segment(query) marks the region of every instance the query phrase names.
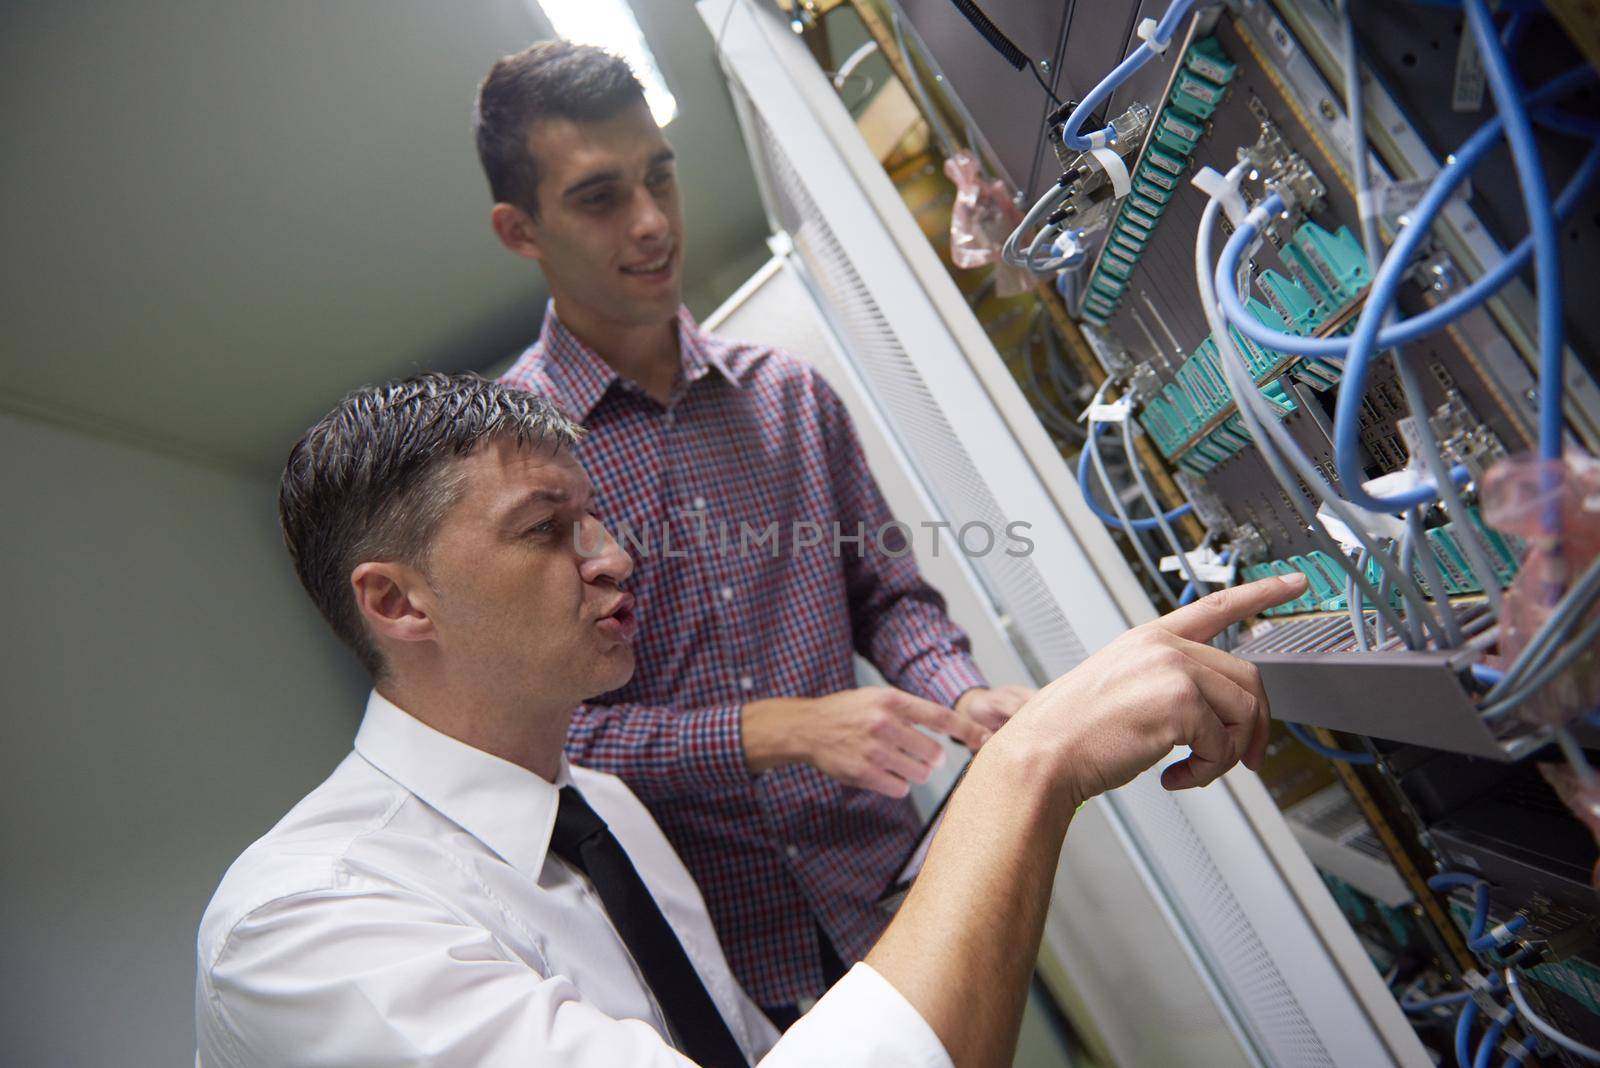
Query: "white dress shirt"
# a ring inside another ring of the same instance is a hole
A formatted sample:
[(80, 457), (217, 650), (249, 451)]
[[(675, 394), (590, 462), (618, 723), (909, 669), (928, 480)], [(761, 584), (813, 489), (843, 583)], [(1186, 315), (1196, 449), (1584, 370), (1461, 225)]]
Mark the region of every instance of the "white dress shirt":
[(622, 844), (675, 932), (740, 1047), (764, 1068), (805, 1065), (949, 1067), (949, 1058), (929, 1026), (889, 983), (860, 963), (781, 1039), (733, 978), (694, 882), (646, 810), (618, 778), (563, 763), (556, 784), (433, 730), (373, 692), (352, 752), (327, 779), (232, 865), (207, 908), (199, 930), (196, 1020), (200, 1064), (218, 1068), (252, 1065), (556, 1065), (601, 1068), (689, 1064), (671, 1045), (663, 1016), (587, 878), (548, 851), (561, 785), (575, 784)]

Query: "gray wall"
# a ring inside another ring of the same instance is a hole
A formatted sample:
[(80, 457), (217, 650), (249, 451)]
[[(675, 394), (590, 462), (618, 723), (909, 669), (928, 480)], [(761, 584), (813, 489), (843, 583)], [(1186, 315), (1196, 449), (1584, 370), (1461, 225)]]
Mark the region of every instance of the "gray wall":
[[(0, 653), (0, 1065), (164, 1065), (192, 1060), (193, 937), (200, 913), (229, 862), (329, 771), (349, 746), (366, 684), (296, 585), (274, 525), (275, 475), (297, 433), (350, 387), (423, 368), (491, 367), (535, 337), (545, 295), (536, 269), (496, 246), (468, 126), (471, 95), (491, 60), (549, 32), (531, 0), (357, 0), (256, 3), (156, 0), (148, 4), (7, 4), (0, 19), (0, 153), (0, 466), (0, 574), (5, 577)], [(706, 313), (764, 260), (767, 228), (708, 32), (684, 0), (637, 0), (638, 16), (681, 108), (667, 134), (680, 152), (689, 235), (684, 296), (695, 312)]]
[(192, 995), (195, 928), (205, 904), (229, 862), (333, 767), (350, 745), (365, 685), (354, 660), (337, 647), (295, 579), (276, 532), (273, 483), (0, 414), (0, 500), (6, 501), (0, 546), (6, 580), (0, 660), (0, 947), (0, 1063), (11, 1065), (181, 1065), (193, 1059)]

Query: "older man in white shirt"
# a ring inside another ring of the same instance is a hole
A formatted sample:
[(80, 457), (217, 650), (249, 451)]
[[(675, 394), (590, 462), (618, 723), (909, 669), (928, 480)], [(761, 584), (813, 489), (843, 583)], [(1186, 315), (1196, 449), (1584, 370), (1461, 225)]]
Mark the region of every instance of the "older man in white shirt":
[(641, 804), (618, 779), (567, 765), (561, 750), (576, 703), (620, 686), (632, 672), (633, 599), (621, 588), (633, 566), (595, 516), (593, 485), (567, 449), (581, 431), (543, 399), (468, 376), (427, 375), (351, 394), (296, 445), (283, 478), (279, 511), (298, 574), (325, 617), (374, 675), (374, 689), (351, 756), (230, 868), (200, 923), (196, 1007), (199, 1059), (203, 1065), (731, 1065), (926, 1066), (1010, 1061), (1058, 853), (1072, 812), (1085, 798), (1123, 783), (1183, 744), (1192, 752), (1163, 773), (1169, 788), (1205, 785), (1240, 759), (1255, 765), (1266, 742), (1266, 701), (1253, 668), (1203, 643), (1230, 623), (1301, 594), (1294, 582), (1272, 579), (1214, 596), (1131, 632), (1041, 692), (983, 747), (951, 804), (918, 880), (882, 940), (781, 1039), (734, 981), (693, 881)]

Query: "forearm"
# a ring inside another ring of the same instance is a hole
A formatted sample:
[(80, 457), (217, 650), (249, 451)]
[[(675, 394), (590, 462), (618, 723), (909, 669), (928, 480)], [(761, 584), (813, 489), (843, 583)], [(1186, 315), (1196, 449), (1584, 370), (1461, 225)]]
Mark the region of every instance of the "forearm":
[(1063, 839), (1074, 806), (1063, 801), (1042, 761), (1020, 751), (992, 745), (978, 755), (953, 798), (923, 869), (891, 925), (865, 959), (910, 1002), (937, 1033), (957, 1066), (1010, 1063), (1038, 947)]
[(803, 731), (805, 698), (779, 697), (748, 702), (740, 709), (742, 750), (747, 769), (752, 774), (759, 774), (787, 764), (807, 762), (808, 753)]
[(566, 741), (566, 751), (572, 762), (620, 777), (646, 802), (664, 801), (742, 786), (749, 777), (744, 758), (739, 706), (733, 705), (686, 709), (637, 704), (582, 704), (576, 708)]

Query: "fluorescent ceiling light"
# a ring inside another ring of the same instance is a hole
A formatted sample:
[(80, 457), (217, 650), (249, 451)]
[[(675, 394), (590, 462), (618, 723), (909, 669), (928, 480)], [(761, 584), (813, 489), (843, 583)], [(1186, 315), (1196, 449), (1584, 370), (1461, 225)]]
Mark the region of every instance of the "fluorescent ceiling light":
[(676, 101), (669, 89), (627, 0), (539, 0), (538, 4), (559, 36), (575, 43), (595, 45), (623, 58), (630, 66), (643, 87), (646, 102), (658, 126), (665, 127), (675, 118), (677, 111)]

